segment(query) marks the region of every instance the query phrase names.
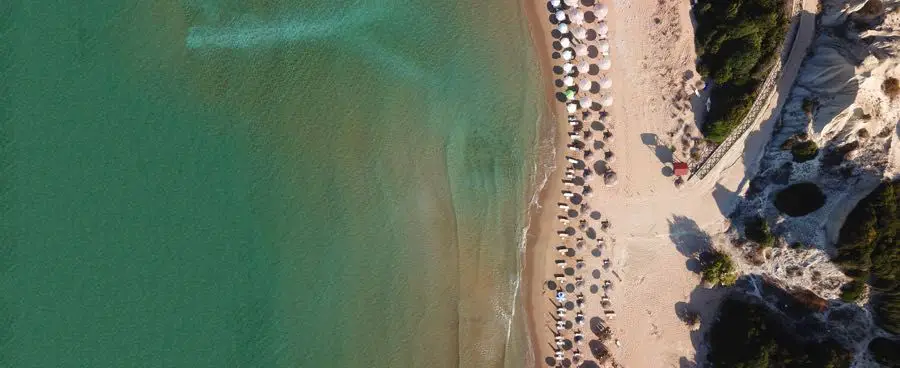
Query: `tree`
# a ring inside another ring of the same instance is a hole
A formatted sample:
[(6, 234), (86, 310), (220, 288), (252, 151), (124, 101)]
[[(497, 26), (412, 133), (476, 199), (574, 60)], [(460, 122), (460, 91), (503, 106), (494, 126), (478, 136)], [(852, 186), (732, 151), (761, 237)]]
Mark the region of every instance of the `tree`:
[(704, 259), (701, 264), (701, 272), (703, 280), (713, 285), (730, 286), (734, 284), (737, 278), (735, 265), (729, 256), (721, 251), (711, 250), (704, 257), (700, 257)]

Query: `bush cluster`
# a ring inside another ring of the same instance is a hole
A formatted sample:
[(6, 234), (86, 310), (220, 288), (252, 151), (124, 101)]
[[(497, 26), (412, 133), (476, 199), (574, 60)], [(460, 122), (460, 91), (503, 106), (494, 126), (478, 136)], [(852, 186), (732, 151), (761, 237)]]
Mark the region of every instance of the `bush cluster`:
[(818, 153), (818, 147), (816, 143), (811, 140), (807, 140), (794, 144), (791, 148), (791, 152), (793, 157), (793, 161), (797, 163), (805, 162), (815, 158)]
[(882, 84), (882, 89), (885, 94), (892, 100), (896, 98), (900, 93), (900, 82), (897, 78), (889, 77)]
[(697, 53), (699, 60), (697, 68), (699, 73), (714, 80), (715, 84), (711, 99), (711, 108), (703, 128), (707, 139), (719, 143), (723, 141), (734, 127), (746, 116), (756, 96), (757, 88), (774, 65), (779, 46), (784, 38), (788, 22), (784, 12), (784, 3), (780, 0), (750, 0), (742, 1), (720, 0), (699, 0), (694, 9), (694, 14), (698, 24), (695, 40)]
[(847, 217), (840, 231), (837, 246), (837, 256), (835, 260), (847, 275), (854, 278), (856, 284), (845, 287), (842, 298), (850, 300), (857, 298), (856, 289), (867, 283), (871, 286), (873, 293), (872, 305), (879, 324), (883, 328), (894, 333), (900, 333), (900, 246), (900, 185), (900, 181), (883, 183), (874, 191), (857, 204)]
[(777, 209), (789, 216), (794, 217), (804, 216), (822, 207), (825, 203), (826, 197), (816, 184), (808, 182), (804, 182), (791, 185), (776, 194), (774, 204)]
[(726, 254), (718, 251), (712, 250), (705, 255), (701, 260), (701, 269), (702, 279), (712, 285), (730, 286), (734, 284), (737, 277), (736, 272), (736, 268), (730, 257)]
[(745, 235), (748, 239), (757, 243), (763, 247), (771, 247), (774, 243), (774, 237), (771, 232), (767, 223), (762, 217), (755, 217), (745, 221)]
[(716, 320), (709, 333), (710, 349), (706, 359), (712, 367), (744, 368), (777, 367), (792, 368), (830, 368), (849, 367), (852, 360), (852, 354), (842, 348), (833, 339), (820, 342), (805, 342), (795, 338), (797, 331), (788, 330), (788, 324), (779, 321), (775, 315), (763, 306), (744, 302), (729, 297), (722, 303)]
[(887, 367), (900, 367), (900, 341), (895, 340), (882, 337), (877, 337), (870, 342), (868, 346), (869, 351), (877, 362)]

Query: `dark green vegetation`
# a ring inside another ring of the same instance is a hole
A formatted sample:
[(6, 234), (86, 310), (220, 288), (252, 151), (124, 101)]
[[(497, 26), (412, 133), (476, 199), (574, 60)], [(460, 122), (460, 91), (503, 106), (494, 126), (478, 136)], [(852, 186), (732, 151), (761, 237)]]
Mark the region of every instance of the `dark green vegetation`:
[(804, 216), (820, 208), (825, 204), (826, 198), (824, 194), (815, 183), (804, 182), (791, 185), (778, 193), (775, 198), (774, 205), (780, 211), (792, 217)]
[(771, 232), (767, 223), (762, 217), (755, 217), (745, 221), (745, 236), (750, 240), (757, 243), (763, 247), (771, 247), (774, 243), (774, 237)]
[(760, 305), (752, 304), (729, 298), (722, 303), (717, 320), (710, 330), (709, 336), (710, 350), (707, 356), (710, 367), (745, 368), (762, 368), (766, 367), (785, 368), (834, 368), (849, 367), (853, 355), (844, 350), (834, 341), (808, 342), (799, 340), (786, 324), (776, 318), (774, 314)]
[(702, 279), (714, 286), (718, 285), (729, 286), (734, 284), (736, 280), (736, 269), (734, 263), (727, 254), (714, 250), (704, 253), (701, 257), (701, 269)]
[(900, 93), (900, 82), (897, 78), (889, 77), (882, 84), (882, 89), (885, 94), (892, 100), (896, 98)]
[(883, 328), (894, 333), (900, 333), (900, 245), (898, 235), (900, 231), (900, 207), (898, 195), (900, 191), (900, 180), (892, 183), (884, 183), (857, 204), (847, 217), (841, 229), (837, 245), (837, 256), (834, 261), (840, 265), (844, 272), (856, 280), (845, 287), (842, 298), (846, 300), (854, 300), (858, 298), (864, 284), (869, 284), (873, 291), (873, 303), (876, 319)]
[(695, 42), (699, 60), (697, 69), (700, 74), (716, 81), (711, 100), (711, 108), (703, 128), (707, 139), (720, 144), (748, 113), (757, 95), (757, 88), (765, 79), (769, 70), (773, 67), (788, 24), (782, 0), (750, 0), (742, 1), (720, 0), (698, 0), (694, 13), (698, 25)]
[(869, 344), (867, 348), (877, 362), (888, 367), (900, 367), (900, 341), (881, 337), (873, 339)]
[(813, 99), (804, 99), (802, 103), (802, 109), (804, 112), (808, 117), (812, 117), (814, 111), (818, 104), (818, 101)]
[(793, 145), (791, 148), (791, 152), (793, 157), (793, 161), (797, 163), (805, 162), (815, 158), (818, 153), (818, 147), (815, 142), (811, 140), (807, 140)]

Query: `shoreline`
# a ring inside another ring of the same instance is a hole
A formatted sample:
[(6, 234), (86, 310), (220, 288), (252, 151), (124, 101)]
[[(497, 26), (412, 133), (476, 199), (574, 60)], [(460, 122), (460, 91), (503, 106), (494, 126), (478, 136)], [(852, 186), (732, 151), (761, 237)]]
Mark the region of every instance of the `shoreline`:
[[(525, 312), (527, 355), (525, 359), (525, 366), (542, 367), (539, 345), (543, 343), (538, 334), (539, 321), (535, 305), (546, 269), (543, 265), (546, 261), (546, 252), (539, 252), (538, 246), (550, 231), (546, 217), (551, 216), (552, 208), (548, 206), (561, 188), (562, 170), (560, 164), (560, 149), (564, 141), (565, 123), (563, 117), (567, 115), (562, 105), (556, 101), (552, 73), (553, 61), (547, 50), (552, 48), (549, 23), (541, 15), (547, 3), (540, 1), (524, 2), (523, 8), (536, 55), (544, 96), (545, 105), (542, 109), (547, 116), (543, 116), (538, 131), (539, 155), (537, 159), (533, 195), (528, 207), (529, 212), (524, 242), (525, 246), (520, 281), (522, 306)], [(544, 144), (549, 144), (548, 151), (553, 153), (549, 158), (543, 157)]]

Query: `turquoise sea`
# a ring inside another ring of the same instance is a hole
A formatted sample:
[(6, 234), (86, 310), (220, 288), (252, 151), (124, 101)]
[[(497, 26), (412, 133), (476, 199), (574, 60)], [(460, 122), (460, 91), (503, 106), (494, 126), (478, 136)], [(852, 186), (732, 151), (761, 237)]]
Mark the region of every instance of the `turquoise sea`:
[(521, 367), (525, 351), (522, 315), (514, 303), (521, 238), (531, 194), (543, 99), (537, 67), (520, 2), (513, 0), (464, 1), (380, 0), (355, 1), (269, 0), (80, 1), (16, 0), (0, 2), (0, 115), (2, 222), (0, 261), (0, 367)]

